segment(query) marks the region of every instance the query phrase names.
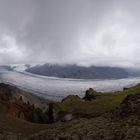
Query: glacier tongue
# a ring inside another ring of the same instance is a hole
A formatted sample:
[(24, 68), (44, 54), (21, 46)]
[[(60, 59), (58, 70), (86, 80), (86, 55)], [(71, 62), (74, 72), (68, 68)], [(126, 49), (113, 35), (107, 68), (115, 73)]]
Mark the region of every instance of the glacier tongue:
[(140, 82), (140, 77), (134, 78), (130, 78), (115, 80), (85, 80), (67, 79), (59, 78), (43, 76), (32, 74), (25, 72), (10, 71), (2, 70), (4, 71), (0, 71), (0, 81), (6, 83), (10, 84), (15, 85), (20, 88), (24, 90), (26, 90), (46, 99), (55, 100), (60, 100), (66, 96), (72, 94), (76, 94), (80, 96), (83, 96), (85, 92), (88, 88), (93, 88), (98, 91), (105, 91), (103, 92), (109, 91), (113, 91), (120, 90), (124, 87), (129, 87), (134, 85)]

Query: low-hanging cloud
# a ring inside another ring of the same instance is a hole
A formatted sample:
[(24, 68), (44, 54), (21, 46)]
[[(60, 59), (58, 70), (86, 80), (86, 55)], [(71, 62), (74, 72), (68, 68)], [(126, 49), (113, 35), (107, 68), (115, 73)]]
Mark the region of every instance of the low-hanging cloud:
[(47, 62), (54, 63), (63, 63), (67, 64), (74, 63), (88, 66), (90, 65), (107, 66), (139, 67), (140, 59), (139, 55), (140, 49), (140, 16), (139, 18), (140, 11), (139, 7), (140, 3), (138, 0), (91, 0), (0, 0), (0, 64), (27, 63), (43, 63)]

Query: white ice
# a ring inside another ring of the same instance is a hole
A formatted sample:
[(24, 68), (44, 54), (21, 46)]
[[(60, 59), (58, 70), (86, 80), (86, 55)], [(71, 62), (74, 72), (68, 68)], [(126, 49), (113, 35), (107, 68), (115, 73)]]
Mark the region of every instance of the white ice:
[(46, 99), (57, 100), (59, 100), (67, 96), (67, 95), (74, 94), (81, 96), (84, 96), (85, 92), (88, 88), (92, 88), (98, 91), (102, 91), (104, 92), (109, 91), (113, 91), (122, 90), (124, 86), (125, 87), (129, 87), (138, 84), (136, 83), (140, 83), (140, 77), (134, 78), (130, 78), (115, 80), (85, 80), (67, 79), (59, 78), (43, 76), (32, 74), (25, 72), (11, 71), (1, 70), (0, 73), (0, 81), (6, 83), (14, 85), (20, 88), (30, 92)]

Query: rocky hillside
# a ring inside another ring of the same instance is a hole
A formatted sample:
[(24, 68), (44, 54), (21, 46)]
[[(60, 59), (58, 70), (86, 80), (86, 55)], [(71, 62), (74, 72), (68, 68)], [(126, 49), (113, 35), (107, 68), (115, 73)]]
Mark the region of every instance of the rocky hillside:
[[(1, 83), (0, 86), (0, 107), (2, 111), (0, 112), (4, 114), (9, 114), (17, 118), (32, 122), (39, 123), (47, 123), (48, 119), (47, 114), (43, 109), (45, 109), (46, 107), (46, 112), (48, 107), (47, 103), (43, 102), (44, 101), (34, 96), (29, 93), (26, 93), (26, 92), (19, 89), (13, 86), (8, 85), (3, 83)], [(43, 107), (44, 105), (44, 108)]]
[[(115, 92), (109, 93), (103, 93), (97, 92), (91, 88), (86, 91), (83, 99), (76, 95), (70, 95), (65, 98), (60, 102), (53, 102), (45, 104), (44, 100), (42, 105), (42, 100), (35, 97), (25, 93), (19, 89), (15, 87), (8, 85), (4, 84), (0, 84), (0, 139), (9, 140), (140, 140), (140, 110), (139, 112), (140, 105), (140, 84), (137, 85), (131, 88), (126, 88), (122, 91)], [(40, 107), (36, 107), (36, 104), (32, 105), (31, 101), (37, 102)], [(42, 109), (41, 106), (46, 106), (47, 110)], [(39, 123), (48, 123), (43, 125)], [(36, 123), (30, 123), (34, 121)]]
[(133, 95), (133, 94), (128, 95), (123, 101), (118, 108), (114, 111), (116, 116), (119, 117), (124, 118), (131, 117), (135, 117), (136, 120), (136, 117), (139, 121), (140, 119), (140, 92), (138, 93)]
[(59, 123), (55, 125), (52, 125), (49, 129), (49, 131), (47, 130), (41, 132), (35, 135), (29, 137), (27, 140), (45, 140), (43, 139), (50, 140), (57, 140), (55, 139), (62, 140), (139, 140), (140, 138), (140, 110), (139, 112), (140, 104), (140, 92), (139, 93), (127, 95), (127, 96), (117, 108), (107, 113), (102, 114), (98, 117), (93, 117), (89, 119), (84, 118), (76, 119), (68, 123)]

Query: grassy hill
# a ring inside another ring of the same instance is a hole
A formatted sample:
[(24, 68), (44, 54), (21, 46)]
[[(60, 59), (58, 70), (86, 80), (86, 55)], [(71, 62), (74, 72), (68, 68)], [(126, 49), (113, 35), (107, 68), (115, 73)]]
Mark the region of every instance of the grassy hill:
[(80, 99), (75, 96), (68, 96), (68, 97), (65, 101), (61, 102), (57, 102), (53, 103), (54, 107), (55, 108), (61, 112), (67, 112), (75, 114), (82, 116), (88, 117), (93, 116), (98, 116), (102, 114), (110, 111), (114, 109), (120, 105), (123, 100), (124, 100), (127, 95), (131, 94), (140, 93), (140, 84), (139, 84), (135, 86), (130, 88), (127, 88), (122, 91), (115, 92), (111, 92), (103, 93), (94, 91), (93, 93), (92, 93), (94, 97), (95, 95), (95, 99), (91, 100), (91, 101)]
[[(53, 140), (57, 139), (62, 140), (93, 140), (139, 140), (140, 138), (140, 109), (139, 111), (140, 105), (140, 85), (138, 85), (127, 90), (116, 93), (115, 93), (119, 95), (112, 95), (113, 93), (107, 93), (107, 95), (99, 95), (97, 96), (101, 98), (102, 103), (98, 102), (94, 103), (95, 107), (93, 112), (99, 110), (98, 113), (99, 113), (103, 114), (96, 117), (86, 118), (79, 118), (72, 121), (66, 123), (62, 122), (52, 126), (49, 130), (45, 130), (37, 134), (31, 136), (26, 139), (29, 140), (41, 140), (45, 139), (49, 140)], [(70, 100), (70, 98), (65, 100), (65, 101), (69, 102), (69, 101), (73, 100), (73, 96)]]

